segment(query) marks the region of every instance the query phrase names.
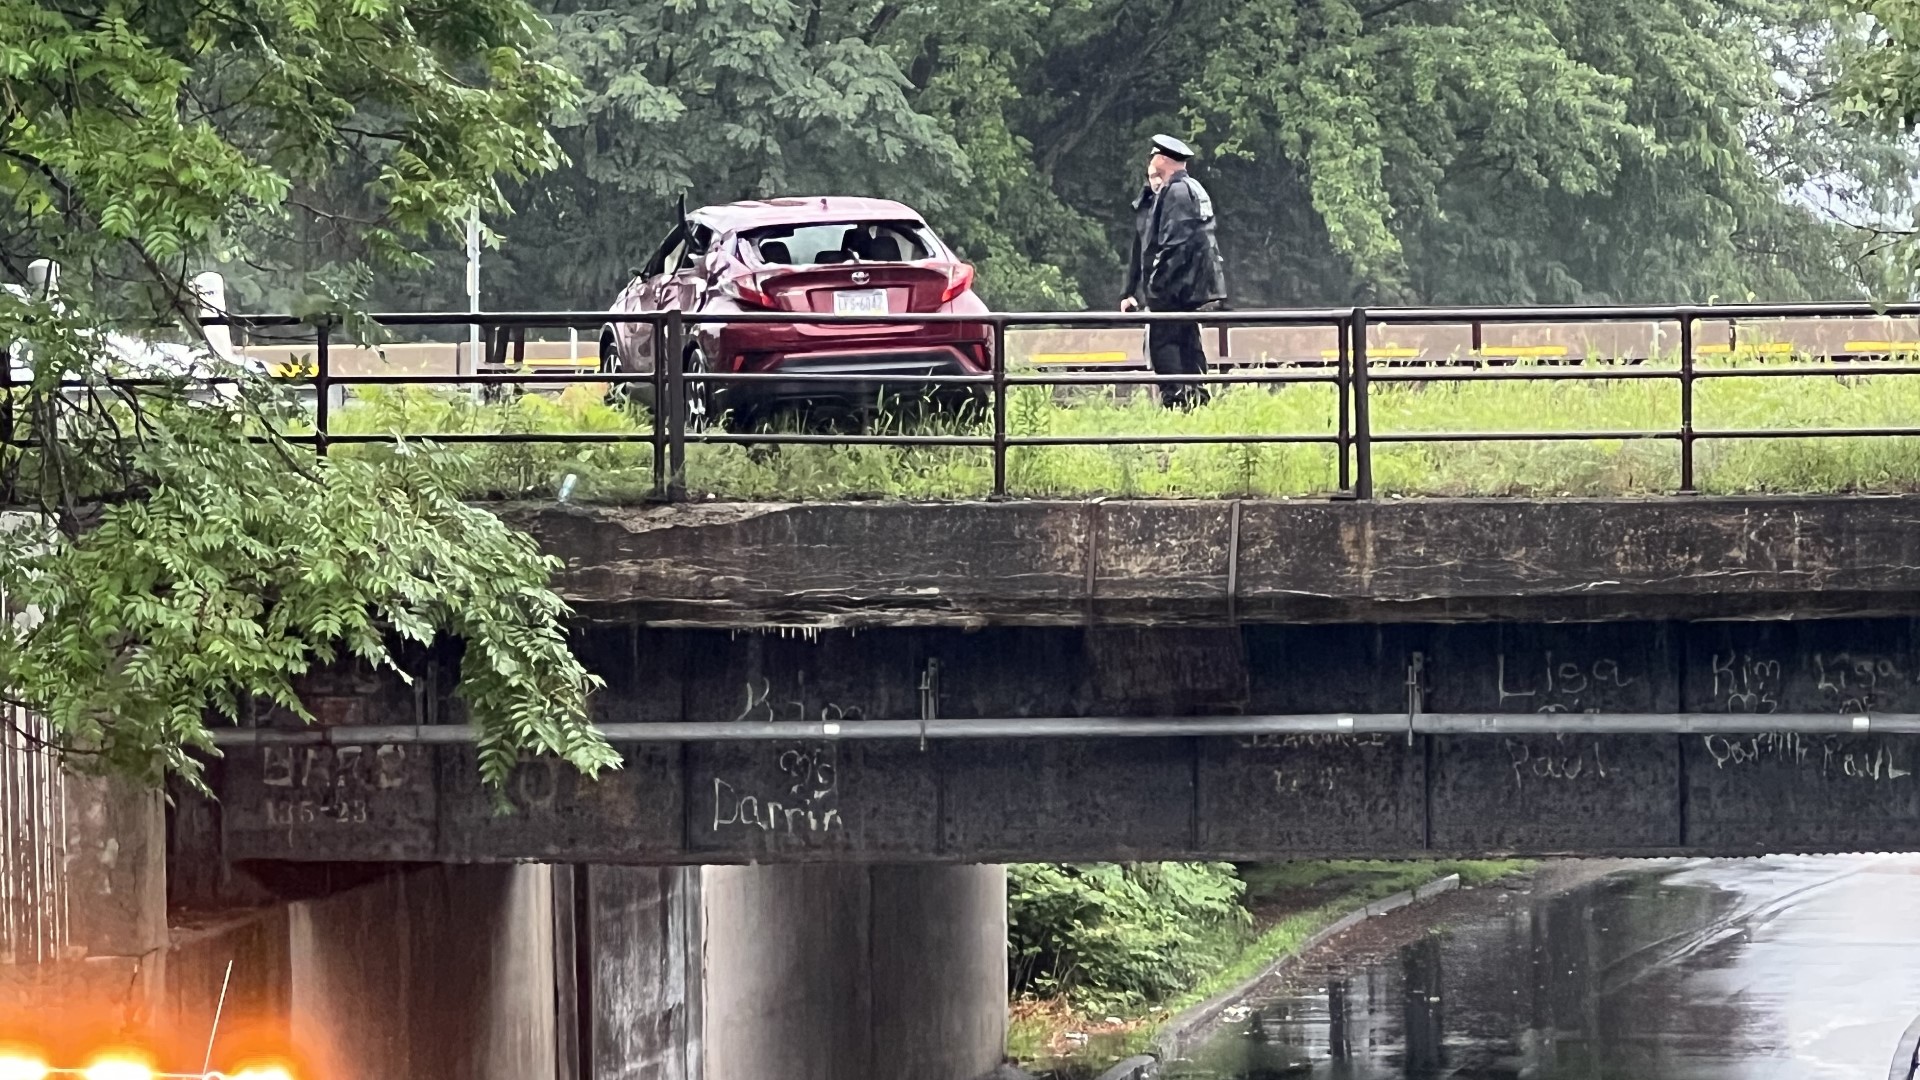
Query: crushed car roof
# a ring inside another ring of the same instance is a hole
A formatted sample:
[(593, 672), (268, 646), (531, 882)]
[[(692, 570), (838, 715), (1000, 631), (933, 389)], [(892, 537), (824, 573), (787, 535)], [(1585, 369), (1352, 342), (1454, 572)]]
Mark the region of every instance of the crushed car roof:
[(860, 219), (875, 220), (925, 222), (918, 212), (898, 202), (860, 197), (826, 196), (822, 197), (790, 197), (759, 201), (748, 201), (704, 207), (691, 213), (690, 217), (721, 232), (734, 232), (771, 226), (815, 222), (840, 222)]

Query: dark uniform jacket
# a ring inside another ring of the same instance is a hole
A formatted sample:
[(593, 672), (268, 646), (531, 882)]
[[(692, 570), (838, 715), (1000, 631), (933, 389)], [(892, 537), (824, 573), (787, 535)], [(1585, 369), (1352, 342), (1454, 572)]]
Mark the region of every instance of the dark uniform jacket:
[(1146, 277), (1144, 257), (1152, 233), (1155, 202), (1155, 194), (1150, 185), (1143, 184), (1140, 195), (1133, 201), (1134, 215), (1134, 227), (1125, 285), (1121, 296), (1144, 303), (1143, 289)]
[(1163, 311), (1195, 310), (1226, 298), (1224, 267), (1215, 236), (1213, 204), (1205, 189), (1183, 169), (1170, 178), (1154, 201), (1148, 235), (1143, 244), (1144, 289), (1148, 308)]

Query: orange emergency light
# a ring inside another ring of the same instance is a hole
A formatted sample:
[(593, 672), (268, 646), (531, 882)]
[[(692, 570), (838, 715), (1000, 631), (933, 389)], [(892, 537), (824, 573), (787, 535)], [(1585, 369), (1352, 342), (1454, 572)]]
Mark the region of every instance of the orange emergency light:
[(33, 1056), (15, 1053), (0, 1054), (0, 1080), (47, 1080), (54, 1077), (78, 1077), (82, 1080), (295, 1080), (289, 1069), (276, 1065), (251, 1065), (232, 1073), (217, 1071), (201, 1073), (159, 1072), (138, 1058), (118, 1056), (101, 1057), (84, 1068), (55, 1068)]

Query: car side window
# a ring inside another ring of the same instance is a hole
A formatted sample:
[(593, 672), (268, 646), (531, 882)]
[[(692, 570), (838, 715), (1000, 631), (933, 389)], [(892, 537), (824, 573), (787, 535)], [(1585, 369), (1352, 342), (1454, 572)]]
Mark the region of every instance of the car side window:
[(714, 231), (706, 225), (695, 223), (692, 228), (690, 239), (677, 268), (684, 269), (707, 255), (714, 239)]
[(647, 277), (657, 276), (671, 267), (678, 270), (685, 252), (686, 234), (684, 224), (678, 224), (666, 237), (643, 269), (643, 275)]

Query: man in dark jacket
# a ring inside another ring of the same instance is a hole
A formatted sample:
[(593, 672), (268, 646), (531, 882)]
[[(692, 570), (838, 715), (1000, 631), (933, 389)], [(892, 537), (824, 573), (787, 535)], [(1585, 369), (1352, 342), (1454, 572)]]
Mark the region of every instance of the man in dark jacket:
[(1152, 165), (1141, 191), (1132, 204), (1134, 211), (1134, 225), (1131, 249), (1129, 254), (1127, 278), (1120, 307), (1123, 312), (1137, 310), (1141, 305), (1144, 284), (1143, 255), (1151, 238), (1154, 201), (1162, 185), (1161, 178), (1152, 174)]
[[(1177, 138), (1155, 135), (1149, 165), (1149, 188), (1136, 203), (1136, 238), (1122, 310), (1132, 310), (1143, 297), (1148, 311), (1194, 312), (1225, 300), (1224, 270), (1214, 233), (1214, 210), (1209, 194), (1185, 169), (1194, 152)], [(1156, 373), (1175, 375), (1203, 375), (1208, 368), (1197, 323), (1155, 323), (1148, 328), (1149, 359)], [(1170, 407), (1205, 403), (1209, 395), (1199, 384), (1161, 384), (1162, 403)], [(1147, 197), (1158, 180), (1157, 194)]]

